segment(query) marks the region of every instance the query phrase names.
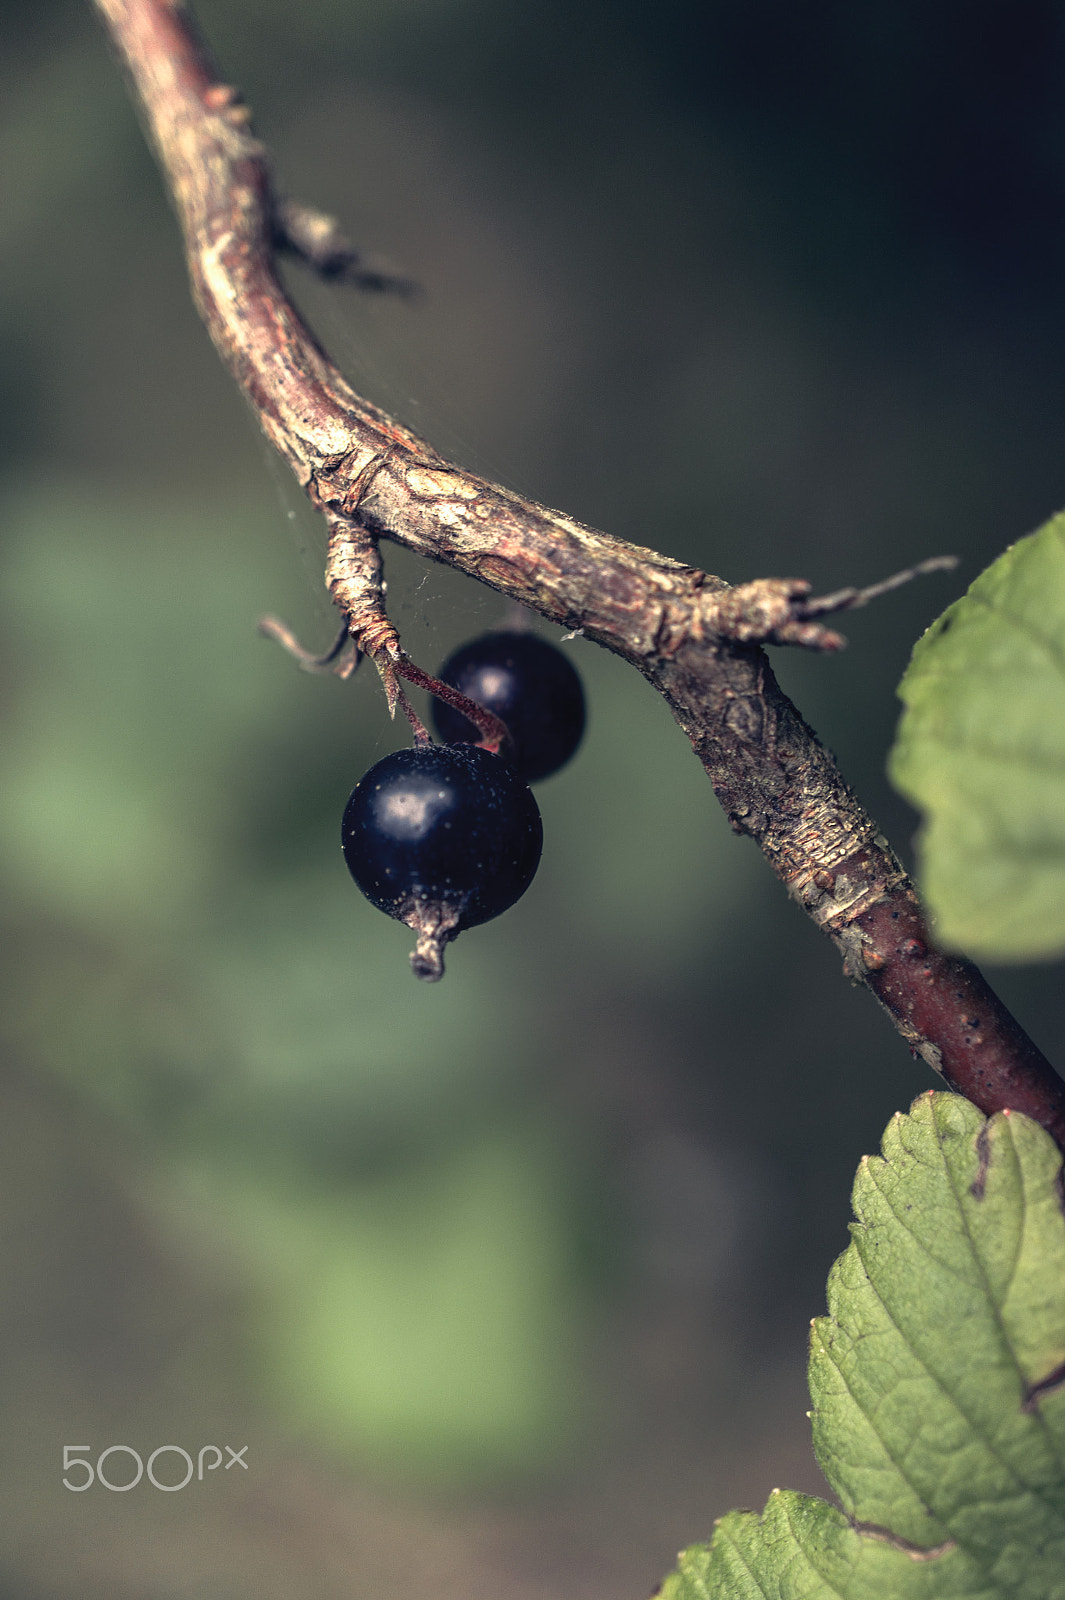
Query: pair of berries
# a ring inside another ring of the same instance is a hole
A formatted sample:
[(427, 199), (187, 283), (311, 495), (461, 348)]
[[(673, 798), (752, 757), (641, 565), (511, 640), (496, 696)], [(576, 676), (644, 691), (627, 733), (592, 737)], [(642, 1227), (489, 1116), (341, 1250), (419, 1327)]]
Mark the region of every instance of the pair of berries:
[(542, 852), (542, 823), (529, 783), (555, 772), (572, 756), (582, 737), (585, 715), (581, 682), (568, 660), (552, 645), (532, 634), (502, 631), (479, 638), (456, 651), (441, 668), (440, 679), (500, 718), (511, 736), (506, 758), (479, 746), (476, 728), (454, 707), (433, 699), (433, 722), (443, 743), (396, 751), (373, 766), (349, 797), (342, 823), (342, 845), (346, 863), (358, 887), (374, 905), (418, 934), (411, 962), (415, 975), (433, 982), (443, 975), (443, 947), (462, 930), (490, 920), (514, 904), (531, 884)]

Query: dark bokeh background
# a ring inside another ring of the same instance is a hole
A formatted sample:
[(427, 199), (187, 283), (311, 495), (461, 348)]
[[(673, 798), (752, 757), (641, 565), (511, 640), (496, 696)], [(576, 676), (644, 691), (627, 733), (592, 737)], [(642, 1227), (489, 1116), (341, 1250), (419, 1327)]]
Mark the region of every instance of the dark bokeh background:
[[(402, 740), (365, 671), (348, 684), (304, 677), (254, 630), (268, 608), (325, 643), (321, 531), (259, 438), (191, 310), (173, 221), (103, 37), (86, 5), (8, 2), (0, 10), (0, 409), (5, 939), (0, 1348), (0, 1589), (14, 1596), (408, 1596), (638, 1596), (731, 1504), (760, 1504), (774, 1484), (818, 1489), (804, 1414), (805, 1329), (845, 1235), (851, 1174), (890, 1116), (930, 1083), (745, 843), (730, 836), (694, 758), (642, 679), (580, 640), (566, 644), (588, 687), (591, 729), (579, 759), (539, 790), (548, 844), (537, 882), (513, 913), (458, 942), (438, 989), (409, 978), (407, 933), (362, 903), (339, 863), (337, 824), (347, 792), (370, 763)], [(916, 822), (882, 776), (911, 642), (991, 557), (1065, 503), (1065, 14), (1051, 3), (501, 5), (500, 0), (203, 0), (202, 25), (254, 107), (286, 190), (338, 212), (355, 236), (425, 285), (414, 304), (363, 298), (289, 270), (293, 294), (351, 380), (461, 462), (579, 517), (733, 579), (797, 573), (828, 590), (949, 550), (964, 564), (849, 618), (850, 652), (831, 661), (776, 655), (778, 672), (904, 854)], [(168, 1494), (62, 1488), (62, 1445), (244, 1444), (251, 1467)], [(503, 614), (489, 591), (389, 551), (390, 598), (409, 649), (427, 667)], [(1061, 969), (1002, 972), (1000, 985), (1050, 1057), (1062, 1058)]]

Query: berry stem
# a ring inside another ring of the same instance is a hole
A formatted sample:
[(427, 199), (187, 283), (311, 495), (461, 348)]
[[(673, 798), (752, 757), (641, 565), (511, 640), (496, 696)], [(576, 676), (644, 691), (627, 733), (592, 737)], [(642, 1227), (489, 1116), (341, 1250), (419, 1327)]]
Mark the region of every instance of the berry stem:
[(510, 742), (509, 730), (500, 718), (451, 686), (427, 673), (404, 655), (394, 665), (395, 672), (461, 712), (481, 733), (480, 746), (494, 754), (499, 754)]
[(431, 736), (402, 687), (397, 682), (394, 703), (398, 703), (404, 714), (413, 732), (415, 744), (420, 747), (427, 747), (432, 744)]

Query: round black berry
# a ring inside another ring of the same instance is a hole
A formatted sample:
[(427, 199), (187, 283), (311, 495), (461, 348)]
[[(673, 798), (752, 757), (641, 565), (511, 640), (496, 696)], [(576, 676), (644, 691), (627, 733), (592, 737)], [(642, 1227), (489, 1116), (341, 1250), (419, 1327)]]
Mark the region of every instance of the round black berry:
[[(507, 726), (514, 747), (508, 756), (516, 770), (528, 783), (551, 775), (568, 761), (580, 743), (585, 723), (585, 703), (579, 676), (565, 655), (545, 639), (528, 632), (496, 632), (479, 637), (455, 651), (440, 670), (439, 678), (498, 716)], [(462, 713), (435, 698), (432, 703), (432, 718), (438, 735), (447, 742), (477, 741), (481, 736)]]
[(342, 821), (342, 847), (346, 863), (358, 887), (374, 905), (419, 934), (411, 962), (416, 975), (434, 982), (443, 975), (443, 947), (462, 930), (490, 920), (515, 903), (532, 882), (542, 849), (542, 826), (538, 807), (526, 783), (499, 757), (470, 743), (445, 746), (428, 745), (396, 751), (374, 765), (351, 793)]

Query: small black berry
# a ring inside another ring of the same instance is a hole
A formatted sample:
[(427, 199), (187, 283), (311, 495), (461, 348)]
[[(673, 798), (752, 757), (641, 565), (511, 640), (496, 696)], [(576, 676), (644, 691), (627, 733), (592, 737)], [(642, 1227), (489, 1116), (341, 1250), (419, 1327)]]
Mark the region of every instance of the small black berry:
[(411, 962), (415, 975), (433, 982), (443, 975), (443, 947), (463, 929), (488, 921), (513, 905), (530, 886), (542, 849), (542, 826), (538, 807), (527, 785), (505, 761), (474, 744), (430, 745), (396, 751), (373, 766), (351, 793), (342, 820), (342, 846), (346, 864), (360, 890), (374, 905), (419, 934)]
[[(457, 649), (440, 669), (439, 678), (495, 714), (507, 725), (513, 748), (508, 757), (517, 772), (529, 783), (550, 775), (566, 764), (580, 743), (585, 723), (585, 703), (579, 675), (564, 654), (543, 638), (528, 632), (497, 632), (482, 636)], [(477, 741), (481, 736), (462, 713), (434, 698), (431, 715), (438, 735), (447, 742)]]

